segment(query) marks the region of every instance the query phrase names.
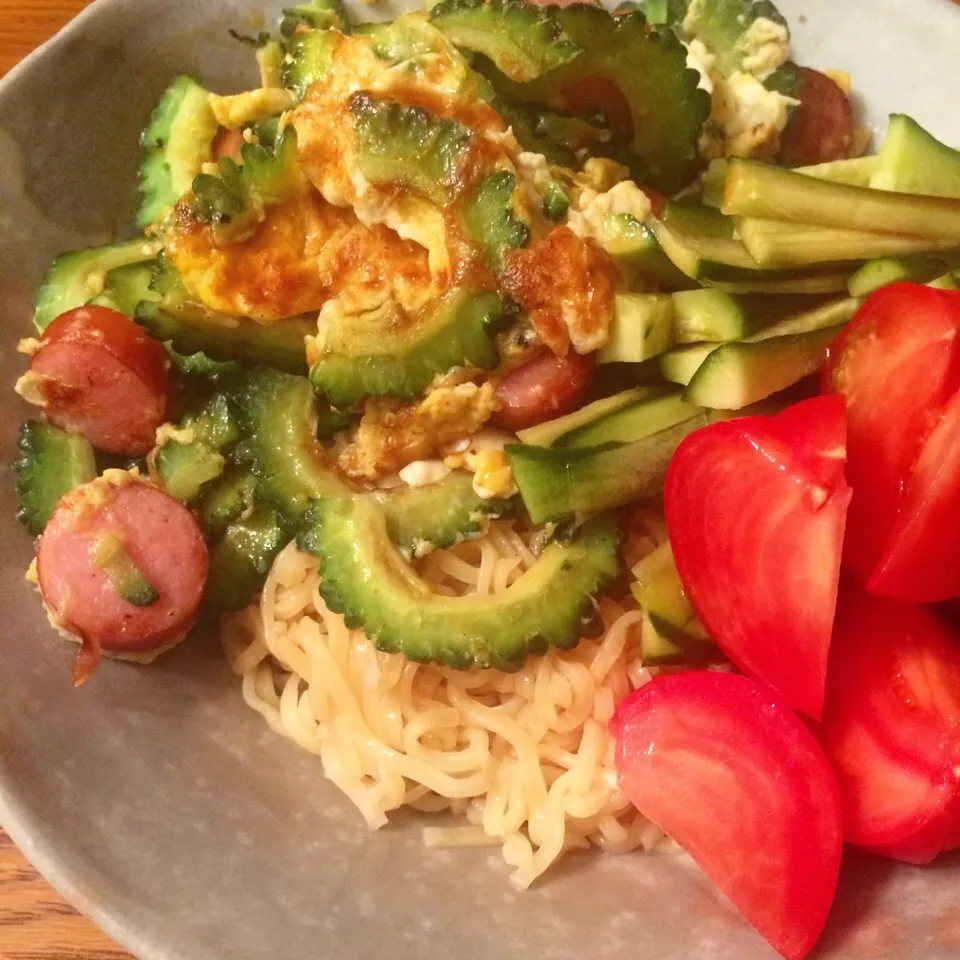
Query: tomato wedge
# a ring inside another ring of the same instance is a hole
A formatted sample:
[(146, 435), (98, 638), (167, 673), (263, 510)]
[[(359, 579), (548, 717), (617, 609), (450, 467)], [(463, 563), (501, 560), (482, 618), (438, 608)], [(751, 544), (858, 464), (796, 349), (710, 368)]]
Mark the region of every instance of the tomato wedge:
[(806, 726), (774, 691), (745, 677), (715, 672), (693, 671), (658, 677), (623, 700), (611, 724), (617, 740), (616, 763), (623, 791), (639, 810), (683, 846), (754, 927), (786, 960), (799, 960), (809, 952), (820, 935), (834, 897), (842, 849), (841, 805), (836, 781), (824, 753)]
[(870, 590), (913, 602), (932, 602), (960, 594), (960, 565), (958, 561), (960, 466), (956, 395), (960, 382), (960, 293), (904, 283), (887, 286), (871, 296), (832, 348), (824, 376), (824, 389), (845, 396), (848, 414), (848, 480), (853, 490), (844, 549), (844, 562)]
[(840, 592), (821, 739), (836, 771), (844, 807), (845, 840), (867, 850), (906, 862), (927, 863), (940, 853), (960, 847), (960, 636), (929, 608), (872, 596), (850, 579), (843, 582)]
[(844, 526), (850, 492), (844, 479), (845, 429), (844, 403), (838, 396), (808, 399), (773, 417), (746, 417), (714, 424), (691, 434), (680, 446), (670, 464), (665, 483), (664, 502), (668, 533), (679, 573), (691, 601), (711, 637), (740, 668), (779, 690), (793, 708), (815, 718), (820, 717), (840, 566)]
[(943, 410), (939, 420), (929, 433), (906, 484), (899, 513), (889, 536), (887, 545), (879, 560), (868, 585), (872, 592), (906, 600), (916, 599), (928, 601), (960, 596), (960, 389)]

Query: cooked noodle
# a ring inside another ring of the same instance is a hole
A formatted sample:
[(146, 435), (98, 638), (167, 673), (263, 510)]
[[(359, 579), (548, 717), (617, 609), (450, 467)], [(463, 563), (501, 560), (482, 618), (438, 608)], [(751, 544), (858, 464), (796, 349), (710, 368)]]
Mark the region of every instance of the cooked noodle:
[[(461, 671), (411, 662), (399, 655), (381, 653), (361, 631), (347, 629), (341, 616), (330, 612), (320, 594), (317, 560), (290, 545), (277, 557), (258, 604), (224, 621), (223, 641), (230, 665), (242, 679), (244, 699), (279, 731), (321, 758), (325, 773), (358, 807), (372, 829), (385, 825), (388, 813), (404, 805), (428, 812), (450, 811), (465, 818), (464, 826), (427, 826), (422, 833), (427, 846), (501, 846), (516, 885), (525, 889), (568, 849), (595, 846), (617, 853), (656, 845), (663, 833), (637, 813), (616, 786), (613, 738), (607, 727), (616, 705), (629, 691), (651, 678), (638, 659), (641, 614), (633, 606), (603, 597), (596, 605), (605, 628), (600, 639), (584, 640), (573, 650), (532, 657), (516, 674), (490, 670)], [(418, 564), (419, 571), (440, 593), (491, 593), (503, 590), (535, 561), (529, 547), (509, 522), (499, 521), (481, 539), (434, 552)], [(641, 555), (655, 545), (659, 532), (631, 537), (630, 552)]]

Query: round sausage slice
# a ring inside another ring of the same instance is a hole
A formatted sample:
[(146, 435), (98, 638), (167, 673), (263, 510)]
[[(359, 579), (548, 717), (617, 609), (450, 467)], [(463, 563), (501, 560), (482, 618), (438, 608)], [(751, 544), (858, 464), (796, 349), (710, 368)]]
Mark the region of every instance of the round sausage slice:
[(853, 133), (854, 120), (850, 101), (842, 89), (829, 77), (818, 71), (805, 67), (800, 70), (801, 76), (797, 96), (801, 103), (793, 112), (780, 140), (780, 161), (789, 166), (805, 166), (845, 159), (849, 154)]
[(179, 642), (194, 620), (202, 597), (208, 568), (207, 548), (200, 530), (191, 513), (175, 499), (151, 484), (123, 471), (109, 471), (102, 477), (62, 497), (39, 541), (37, 571), (40, 590), (53, 622), (91, 647), (109, 655), (148, 658)]
[(31, 360), (30, 371), (18, 385), (24, 396), (41, 404), (48, 419), (58, 427), (84, 435), (94, 446), (105, 452), (133, 456), (145, 454), (154, 446), (156, 429), (164, 422), (171, 400), (172, 383), (168, 351), (123, 313), (104, 307), (84, 307), (62, 314), (47, 327)]
[(595, 354), (580, 355), (571, 350), (564, 356), (558, 356), (549, 350), (545, 350), (504, 376), (495, 391), (502, 408), (495, 415), (495, 423), (502, 428), (513, 432), (547, 421), (570, 411), (582, 402), (592, 383), (596, 365)]

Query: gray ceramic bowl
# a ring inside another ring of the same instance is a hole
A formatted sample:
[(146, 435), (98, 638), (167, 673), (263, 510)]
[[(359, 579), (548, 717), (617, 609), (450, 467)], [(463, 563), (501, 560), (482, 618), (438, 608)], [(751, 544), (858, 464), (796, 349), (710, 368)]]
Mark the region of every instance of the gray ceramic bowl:
[[(148, 670), (109, 664), (80, 692), (69, 687), (70, 650), (51, 633), (23, 576), (32, 545), (15, 520), (9, 472), (16, 426), (26, 413), (10, 388), (2, 390), (0, 521), (4, 542), (2, 593), (5, 624), (0, 658), (0, 821), (48, 879), (110, 934), (144, 960), (234, 960), (395, 958), (485, 960), (506, 958), (768, 960), (774, 955), (684, 858), (571, 856), (555, 874), (526, 895), (512, 892), (498, 854), (426, 851), (413, 818), (403, 818), (375, 836), (323, 776), (316, 760), (273, 734), (246, 706), (212, 639), (194, 641)], [(99, 240), (130, 218), (135, 184), (137, 134), (157, 96), (174, 73), (189, 70), (217, 89), (228, 90), (251, 78), (238, 68), (250, 60), (227, 38), (227, 26), (256, 27), (260, 0), (101, 0), (0, 84), (0, 362), (0, 383), (11, 385), (21, 364), (14, 345), (28, 330), (31, 291), (49, 258), (61, 249)], [(960, 8), (945, 0), (781, 0), (793, 25), (800, 59), (822, 67), (847, 67), (870, 100), (869, 121), (878, 124), (889, 110), (908, 111), (947, 140), (960, 143)], [(960, 862), (955, 857), (922, 871), (863, 859), (847, 863), (836, 909), (824, 939), (823, 957), (946, 960), (960, 955)]]

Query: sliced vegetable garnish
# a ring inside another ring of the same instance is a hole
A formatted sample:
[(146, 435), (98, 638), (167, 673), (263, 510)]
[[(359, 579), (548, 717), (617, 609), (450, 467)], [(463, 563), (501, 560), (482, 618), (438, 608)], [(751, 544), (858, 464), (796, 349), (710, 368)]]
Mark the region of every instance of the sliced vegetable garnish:
[(628, 148), (642, 181), (669, 192), (688, 184), (700, 164), (696, 145), (710, 110), (710, 96), (698, 87), (698, 74), (686, 66), (686, 51), (672, 32), (651, 30), (641, 13), (630, 13), (613, 18), (604, 10), (578, 3), (555, 13), (565, 33), (585, 51), (568, 63), (547, 72), (530, 83), (517, 84), (497, 73), (490, 73), (497, 91), (509, 103), (533, 104), (560, 110), (588, 119), (602, 113), (614, 133), (613, 148)]
[(74, 433), (69, 433), (40, 420), (28, 420), (21, 426), (18, 441), (19, 458), (13, 464), (20, 503), (18, 517), (31, 533), (36, 535), (41, 533), (61, 497), (81, 485), (93, 480), (97, 473), (93, 450), (86, 438)]
[(90, 548), (93, 565), (104, 572), (110, 584), (120, 598), (136, 607), (150, 607), (159, 600), (159, 593), (133, 561), (124, 546), (122, 536), (114, 531), (104, 530), (97, 535)]
[(515, 81), (526, 82), (535, 79), (546, 71), (569, 62), (582, 52), (582, 48), (566, 34), (552, 10), (517, 0), (444, 0), (430, 11), (431, 22), (459, 47), (489, 57), (506, 76)]
[(843, 401), (833, 396), (806, 400), (773, 417), (748, 417), (715, 424), (693, 433), (680, 445), (668, 469), (664, 490), (664, 509), (677, 567), (692, 604), (711, 637), (738, 666), (777, 689), (792, 707), (815, 718), (820, 716), (839, 573), (844, 524), (851, 493), (843, 477), (846, 426)]
[(826, 757), (812, 734), (777, 693), (748, 678), (715, 672), (693, 671), (658, 677), (624, 699), (611, 724), (617, 740), (616, 763), (622, 789), (642, 813), (676, 839), (759, 932), (788, 960), (800, 960), (807, 955), (821, 932), (835, 893), (842, 846), (841, 806), (836, 782)]

